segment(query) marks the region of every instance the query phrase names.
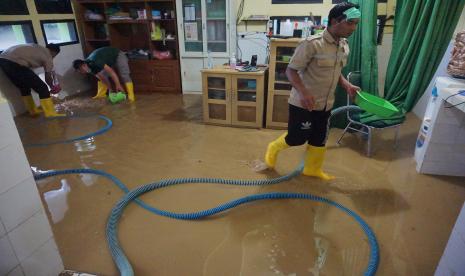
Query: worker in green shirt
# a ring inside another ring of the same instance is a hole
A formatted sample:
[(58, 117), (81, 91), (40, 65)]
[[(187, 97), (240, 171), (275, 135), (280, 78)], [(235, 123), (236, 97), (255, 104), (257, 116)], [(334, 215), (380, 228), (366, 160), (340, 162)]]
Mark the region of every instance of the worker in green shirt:
[[(108, 89), (111, 91), (126, 91), (129, 100), (134, 101), (135, 100), (133, 83), (130, 77), (130, 71), (128, 63), (128, 59), (122, 51), (113, 47), (103, 47), (95, 50), (84, 60), (77, 59), (73, 61), (73, 67), (82, 74), (94, 74), (98, 79), (98, 86), (97, 95), (93, 98), (98, 98), (105, 97)], [(123, 81), (126, 89), (123, 89), (120, 79)], [(114, 89), (112, 89), (112, 84), (114, 85)]]

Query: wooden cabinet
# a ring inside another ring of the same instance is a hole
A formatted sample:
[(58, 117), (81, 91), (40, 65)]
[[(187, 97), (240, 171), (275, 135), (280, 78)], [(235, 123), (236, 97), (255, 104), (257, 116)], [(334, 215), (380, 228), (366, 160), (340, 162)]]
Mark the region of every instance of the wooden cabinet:
[(203, 101), (203, 106), (204, 122), (214, 124), (261, 128), (263, 124), (265, 77), (266, 70), (255, 72), (240, 72), (226, 68), (221, 67), (213, 69), (206, 69), (202, 70)]
[[(106, 46), (112, 46), (125, 51), (137, 50), (141, 49), (149, 53), (148, 58), (144, 59), (139, 58), (135, 59), (129, 58), (129, 64), (136, 93), (143, 92), (158, 92), (181, 93), (181, 81), (179, 59), (178, 34), (176, 16), (176, 0), (171, 0), (74, 0), (74, 6), (84, 52), (87, 57), (95, 49)], [(156, 59), (156, 54), (162, 51), (169, 51), (173, 59)], [(129, 18), (120, 18), (109, 15), (116, 12), (129, 15)], [(162, 34), (153, 31), (159, 28)]]
[(134, 82), (135, 90), (139, 92), (171, 92), (175, 93), (180, 91), (180, 79), (177, 75), (179, 71), (179, 63), (175, 60), (168, 60), (164, 61), (152, 60), (145, 61), (137, 60), (130, 60), (129, 64), (131, 71), (131, 76)]
[(270, 59), (269, 72), (268, 89), (267, 106), (266, 127), (269, 128), (279, 128), (277, 129), (287, 128), (288, 118), (288, 100), (290, 93), (292, 87), (285, 74), (287, 66), (298, 44), (302, 40), (299, 38), (292, 38), (290, 39), (271, 39), (270, 48)]

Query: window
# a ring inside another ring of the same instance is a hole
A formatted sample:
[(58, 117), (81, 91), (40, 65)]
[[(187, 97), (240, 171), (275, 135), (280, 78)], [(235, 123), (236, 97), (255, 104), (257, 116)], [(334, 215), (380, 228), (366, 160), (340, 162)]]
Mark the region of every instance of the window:
[(272, 4), (299, 4), (316, 3), (323, 3), (323, 0), (272, 0)]
[(73, 12), (71, 5), (70, 0), (35, 0), (36, 9), (39, 14), (72, 14)]
[(26, 2), (26, 0), (1, 0), (0, 3), (0, 15), (25, 15), (29, 14)]
[(44, 35), (45, 41), (47, 45), (51, 43), (62, 45), (66, 45), (75, 44), (79, 43), (75, 22), (74, 20), (41, 20), (41, 27)]
[(31, 43), (36, 43), (37, 41), (33, 29), (31, 21), (4, 21), (0, 23), (0, 52), (12, 46), (20, 44)]

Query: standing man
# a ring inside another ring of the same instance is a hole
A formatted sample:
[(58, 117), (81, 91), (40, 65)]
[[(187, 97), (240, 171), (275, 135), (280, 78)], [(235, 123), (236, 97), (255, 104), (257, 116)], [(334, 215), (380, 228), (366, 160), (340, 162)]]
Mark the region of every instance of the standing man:
[[(55, 108), (49, 93), (57, 94), (61, 89), (59, 85), (53, 83), (54, 76), (53, 65), (53, 59), (60, 51), (60, 46), (53, 44), (49, 44), (45, 47), (35, 44), (23, 44), (10, 47), (0, 54), (0, 67), (13, 84), (20, 89), (23, 100), (28, 111), (33, 117), (43, 111), (35, 106), (31, 93), (31, 89), (38, 92), (41, 104), (45, 117), (63, 116), (65, 115), (56, 113)], [(39, 67), (43, 67), (45, 72), (45, 78), (46, 84), (31, 70)], [(52, 89), (49, 91), (48, 87)]]
[[(81, 73), (85, 74), (89, 73), (95, 75), (98, 79), (98, 86), (97, 95), (93, 98), (98, 98), (105, 97), (108, 89), (118, 91), (124, 91), (119, 78), (118, 75), (113, 68), (117, 70), (126, 88), (126, 92), (130, 101), (135, 101), (133, 83), (130, 77), (130, 71), (128, 63), (128, 59), (124, 53), (118, 49), (113, 47), (103, 47), (95, 50), (90, 54), (86, 60), (73, 60), (73, 67)], [(112, 84), (113, 83), (115, 89), (112, 89)], [(108, 75), (112, 81), (112, 82), (108, 79)]]
[(303, 175), (317, 177), (324, 180), (330, 180), (334, 177), (323, 172), (322, 167), (326, 150), (325, 144), (328, 137), (330, 112), (334, 103), (335, 91), (337, 84), (341, 85), (352, 97), (360, 88), (349, 83), (341, 74), (342, 68), (346, 65), (349, 52), (349, 46), (346, 39), (355, 31), (361, 15), (357, 7), (353, 3), (344, 2), (334, 6), (329, 12), (327, 29), (320, 35), (313, 36), (301, 42), (297, 47), (286, 71), (287, 76), (293, 88), (290, 95), (289, 104), (288, 132), (269, 144), (265, 157), (265, 162), (269, 168), (274, 168), (279, 151), (292, 146), (302, 145), (308, 142)]

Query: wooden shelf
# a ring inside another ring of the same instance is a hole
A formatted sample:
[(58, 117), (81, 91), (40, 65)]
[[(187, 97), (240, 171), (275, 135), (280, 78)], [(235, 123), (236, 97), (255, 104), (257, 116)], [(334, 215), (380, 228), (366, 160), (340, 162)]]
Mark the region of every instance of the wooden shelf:
[(152, 21), (176, 21), (176, 19), (149, 19)]
[(227, 89), (223, 88), (218, 88), (208, 87), (208, 90), (215, 90), (224, 91)]
[(207, 20), (217, 21), (220, 20), (226, 20), (226, 18), (207, 18)]
[(289, 64), (289, 62), (281, 61), (276, 61), (276, 63), (281, 64)]
[(108, 39), (94, 39), (90, 38), (92, 39), (86, 39), (87, 42), (110, 42), (110, 40)]
[(77, 0), (76, 2), (79, 4), (83, 3), (82, 4), (90, 3), (95, 4), (95, 3), (99, 4), (103, 4), (104, 2), (105, 1), (97, 0)]
[(274, 83), (283, 84), (290, 84), (288, 85), (292, 84), (288, 81), (276, 81), (275, 79)]
[(215, 40), (217, 41), (213, 40), (215, 41), (207, 41), (207, 43), (226, 43), (226, 41)]
[(256, 93), (256, 89), (237, 89), (238, 92), (251, 92)]
[(106, 23), (106, 20), (104, 19), (85, 19), (84, 22), (95, 23)]
[[(176, 0), (74, 0), (73, 4), (75, 4), (74, 10), (78, 20), (80, 35), (84, 52), (87, 55), (99, 48), (105, 46), (111, 46), (123, 50), (144, 49), (151, 53), (163, 44), (172, 52), (174, 59), (165, 60), (147, 59), (129, 59), (129, 66), (134, 77), (134, 90), (138, 93), (152, 93), (156, 92), (175, 93), (181, 93), (181, 78), (179, 62), (178, 31), (176, 8)], [(122, 18), (113, 18), (103, 13), (105, 8), (118, 3), (122, 8), (122, 10), (127, 12), (129, 8), (145, 9), (147, 13), (147, 18), (135, 18), (130, 17)], [(154, 21), (158, 25), (163, 25), (169, 34), (176, 36), (175, 39), (165, 39), (166, 43), (161, 40), (151, 40), (150, 25)], [(171, 10), (175, 12), (172, 18), (152, 18), (151, 14), (151, 10)], [(88, 9), (95, 10), (102, 15), (104, 19), (88, 19), (85, 14)], [(104, 36), (103, 27), (107, 27), (107, 37)]]
[(153, 42), (164, 42), (162, 41), (169, 42), (176, 42), (176, 39), (167, 39), (163, 40), (150, 40)]
[(109, 19), (108, 22), (108, 24), (144, 24), (148, 23), (148, 20), (146, 19), (135, 20), (121, 19)]

